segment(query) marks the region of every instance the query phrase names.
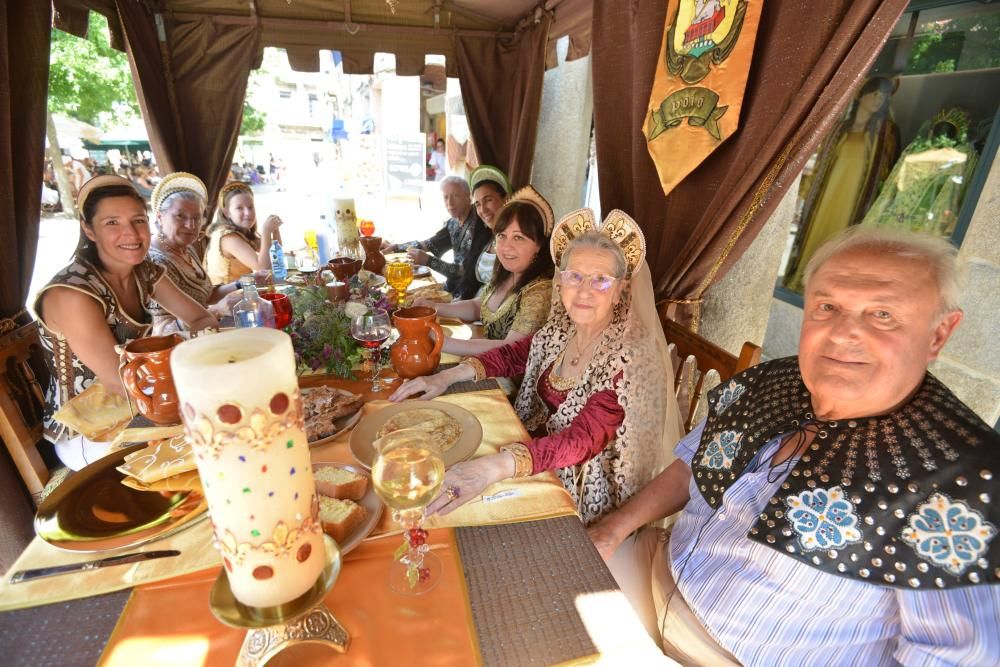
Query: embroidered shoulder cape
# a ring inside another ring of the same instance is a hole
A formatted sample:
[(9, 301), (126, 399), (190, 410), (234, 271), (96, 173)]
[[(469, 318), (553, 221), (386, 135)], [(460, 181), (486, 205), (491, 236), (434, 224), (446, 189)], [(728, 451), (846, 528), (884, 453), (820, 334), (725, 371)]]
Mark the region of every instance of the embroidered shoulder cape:
[(748, 538), (828, 573), (899, 588), (951, 588), (1000, 582), (1000, 540), (995, 540), (1000, 514), (994, 501), (1000, 494), (995, 474), (1000, 466), (1000, 437), (929, 372), (912, 400), (889, 415), (851, 420), (817, 421), (812, 412), (811, 396), (802, 379), (796, 356), (756, 365), (711, 392), (705, 429), (691, 465), (697, 487), (707, 503), (717, 509), (726, 490), (746, 469), (760, 449), (775, 438), (813, 422), (818, 428), (817, 436), (751, 528)]

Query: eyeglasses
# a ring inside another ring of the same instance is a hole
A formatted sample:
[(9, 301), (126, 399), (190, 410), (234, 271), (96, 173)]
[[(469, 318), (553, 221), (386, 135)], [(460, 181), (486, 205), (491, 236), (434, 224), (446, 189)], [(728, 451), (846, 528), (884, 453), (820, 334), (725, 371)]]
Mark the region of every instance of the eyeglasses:
[(561, 283), (565, 285), (576, 288), (580, 287), (586, 280), (592, 290), (603, 293), (609, 290), (618, 279), (614, 277), (601, 274), (594, 274), (586, 276), (576, 271), (570, 270), (559, 271)]

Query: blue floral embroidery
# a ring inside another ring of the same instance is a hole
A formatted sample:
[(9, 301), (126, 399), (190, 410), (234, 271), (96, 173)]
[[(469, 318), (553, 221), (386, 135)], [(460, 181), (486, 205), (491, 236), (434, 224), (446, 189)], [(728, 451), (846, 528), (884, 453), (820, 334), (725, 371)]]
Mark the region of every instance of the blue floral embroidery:
[(742, 434), (736, 431), (725, 431), (715, 434), (707, 446), (701, 460), (701, 465), (715, 469), (730, 469), (732, 465), (740, 446)]
[(718, 401), (715, 407), (715, 414), (717, 415), (722, 413), (738, 400), (745, 390), (745, 386), (739, 384), (734, 380), (730, 380), (730, 383), (724, 388), (719, 396)]
[(859, 520), (852, 503), (846, 498), (842, 489), (838, 486), (827, 490), (821, 488), (805, 491), (797, 495), (791, 495), (786, 498), (788, 509), (786, 516), (792, 528), (797, 534), (800, 545), (806, 551), (837, 548), (860, 540), (862, 536), (858, 528)]
[(919, 556), (957, 576), (978, 559), (987, 549), (989, 541), (998, 533), (996, 527), (985, 521), (983, 515), (960, 500), (952, 501), (942, 493), (933, 493), (924, 504), (918, 506), (915, 513), (909, 517), (908, 525), (902, 532), (902, 539), (913, 547)]

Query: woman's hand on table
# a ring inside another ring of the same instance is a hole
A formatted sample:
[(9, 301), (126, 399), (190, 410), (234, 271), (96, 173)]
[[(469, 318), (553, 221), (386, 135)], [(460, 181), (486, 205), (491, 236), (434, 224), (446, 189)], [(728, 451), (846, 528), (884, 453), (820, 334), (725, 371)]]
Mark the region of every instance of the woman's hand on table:
[(419, 396), (417, 400), (429, 400), (443, 394), (453, 382), (446, 378), (442, 378), (446, 373), (439, 373), (434, 375), (415, 378), (404, 382), (388, 399), (393, 402), (399, 402), (407, 398), (412, 397), (423, 391), (423, 395)]
[(456, 464), (448, 470), (442, 483), (440, 495), (429, 504), (426, 511), (427, 515), (439, 513), (443, 515), (447, 514), (474, 498), (478, 497), (491, 485), (513, 476), (515, 469), (514, 457), (505, 451)]
[(394, 252), (396, 247), (395, 244), (387, 240), (383, 239), (380, 246), (380, 252), (385, 253), (390, 252)]
[(429, 400), (440, 395), (456, 382), (475, 378), (475, 370), (465, 364), (460, 364), (454, 367), (429, 376), (418, 377), (404, 382), (388, 399), (393, 402), (398, 402), (423, 392), (418, 400)]

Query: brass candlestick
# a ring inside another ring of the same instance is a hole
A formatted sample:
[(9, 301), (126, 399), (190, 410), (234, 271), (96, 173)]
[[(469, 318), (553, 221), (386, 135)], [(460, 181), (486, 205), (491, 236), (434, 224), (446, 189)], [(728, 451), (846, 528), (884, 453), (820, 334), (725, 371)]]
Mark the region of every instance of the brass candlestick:
[(233, 596), (226, 573), (221, 571), (210, 593), (210, 607), (217, 619), (227, 626), (248, 629), (236, 664), (240, 667), (261, 667), (282, 651), (297, 644), (314, 643), (327, 646), (339, 653), (346, 652), (350, 639), (347, 632), (322, 602), (335, 583), (341, 569), (341, 554), (336, 542), (328, 536), (324, 536), (326, 563), (320, 576), (312, 588), (298, 598), (282, 605), (263, 608), (244, 605)]

